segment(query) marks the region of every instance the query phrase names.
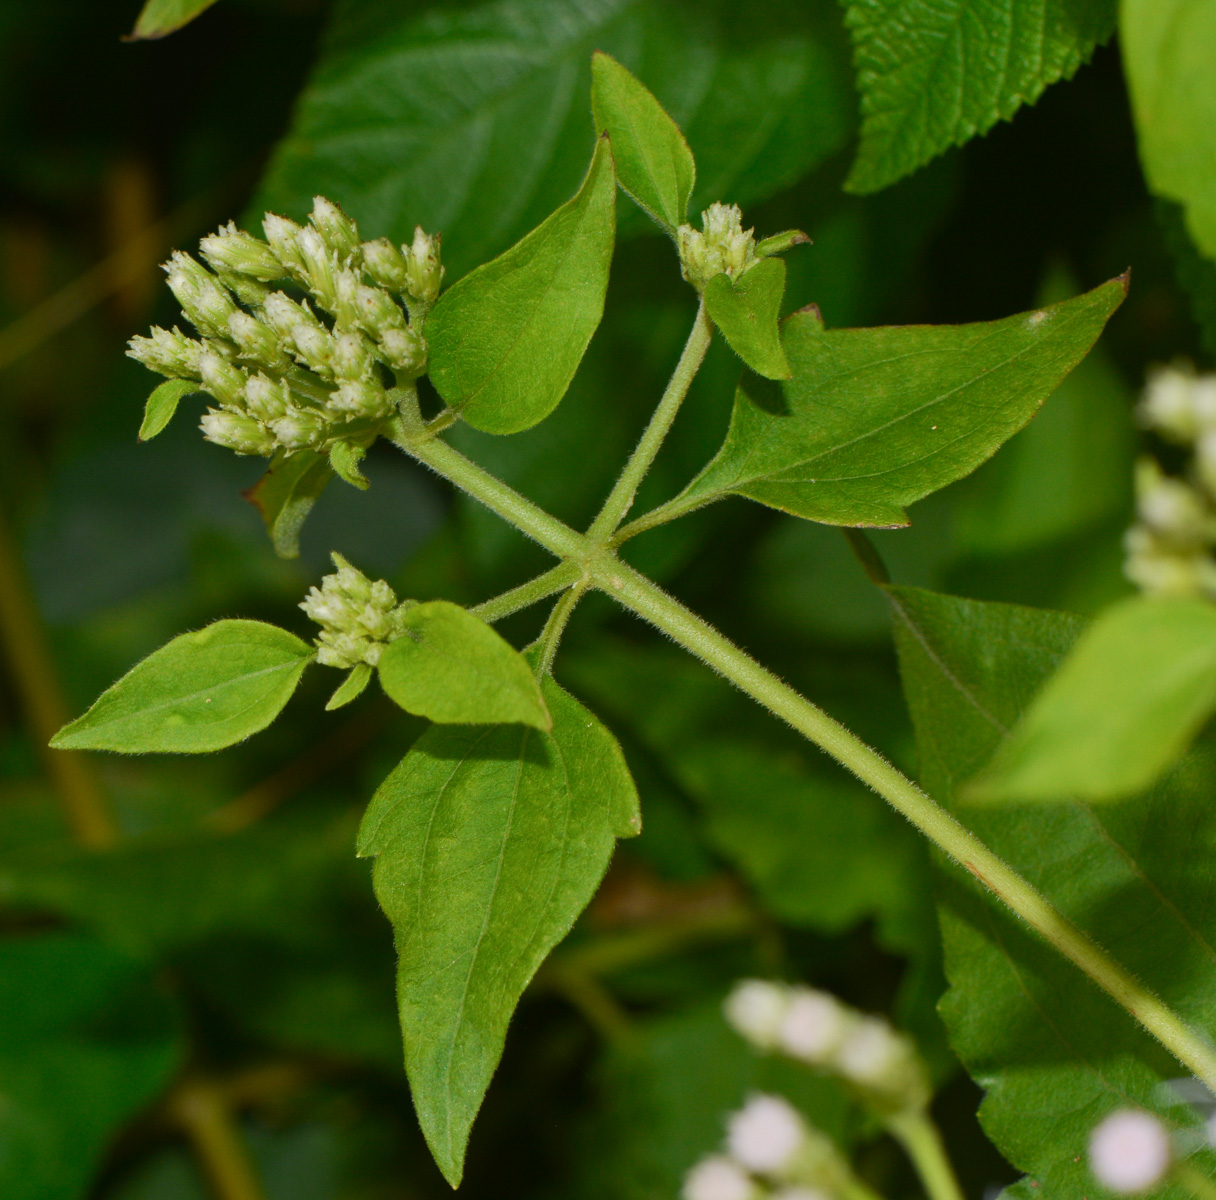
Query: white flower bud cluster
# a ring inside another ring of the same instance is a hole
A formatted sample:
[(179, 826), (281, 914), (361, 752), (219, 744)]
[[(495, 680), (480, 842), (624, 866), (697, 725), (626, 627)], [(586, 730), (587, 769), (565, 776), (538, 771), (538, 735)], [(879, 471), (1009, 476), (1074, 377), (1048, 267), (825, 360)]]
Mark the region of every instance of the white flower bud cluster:
[(684, 1180), (683, 1200), (837, 1200), (855, 1193), (855, 1182), (849, 1166), (828, 1136), (807, 1124), (800, 1114), (781, 1097), (763, 1094), (753, 1095), (742, 1109), (730, 1115), (727, 1124), (727, 1153), (707, 1156), (691, 1169)]
[(683, 277), (701, 292), (712, 277), (726, 273), (733, 281), (758, 261), (755, 251), (754, 229), (742, 230), (742, 213), (738, 206), (715, 203), (702, 213), (702, 231), (685, 224), (677, 229), (677, 243)]
[(1146, 1192), (1162, 1181), (1170, 1168), (1174, 1157), (1169, 1135), (1164, 1125), (1158, 1118), (1142, 1110), (1120, 1109), (1108, 1116), (1093, 1130), (1089, 1147), (1090, 1167), (1097, 1180), (1112, 1192), (1129, 1195)]
[(337, 572), (324, 577), (320, 589), (314, 586), (299, 607), (323, 629), (317, 639), (317, 662), (339, 668), (349, 668), (363, 662), (374, 667), (378, 663), (385, 645), (403, 635), (402, 616), (413, 604), (408, 601), (399, 604), (391, 586), (383, 580), (373, 582), (336, 552), (332, 556)]
[(1179, 595), (1200, 595), (1216, 600), (1216, 473), (1216, 375), (1199, 376), (1189, 368), (1170, 366), (1152, 371), (1138, 411), (1142, 423), (1165, 438), (1193, 450), (1187, 478), (1167, 477), (1153, 459), (1141, 459), (1136, 468), (1137, 523), (1125, 535), (1125, 575), (1146, 592)]
[[(411, 382), (425, 371), (427, 347), (399, 299), (419, 317), (437, 298), (443, 274), (438, 239), (417, 229), (412, 246), (398, 250), (384, 239), (363, 245), (354, 221), (324, 197), (317, 197), (307, 226), (268, 213), (264, 221), (265, 242), (229, 224), (202, 240), (199, 248), (211, 271), (186, 253), (175, 252), (165, 266), (170, 287), (200, 338), (154, 327), (150, 336), (132, 338), (128, 354), (162, 375), (197, 381), (218, 403), (201, 420), (205, 437), (242, 454), (269, 456), (278, 451), (325, 450), (347, 438), (365, 446), (395, 410), (390, 388)], [(284, 279), (295, 288), (296, 298), (270, 285)]]
[(892, 1028), (885, 1020), (858, 1012), (824, 991), (759, 980), (744, 980), (733, 989), (725, 1003), (725, 1014), (731, 1026), (758, 1049), (779, 1053), (847, 1080), (877, 1109), (887, 1112), (924, 1107), (931, 1095), (926, 1070), (912, 1041)]

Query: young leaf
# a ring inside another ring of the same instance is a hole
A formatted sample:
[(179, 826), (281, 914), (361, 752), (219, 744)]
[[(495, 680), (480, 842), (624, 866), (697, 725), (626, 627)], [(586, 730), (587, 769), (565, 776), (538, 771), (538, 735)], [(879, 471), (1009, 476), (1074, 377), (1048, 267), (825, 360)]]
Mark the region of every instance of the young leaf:
[(1107, 611), (1095, 622), (1036, 698), (982, 775), (966, 791), (967, 798), (982, 800), (1055, 800), (1072, 795), (1088, 799), (1111, 799), (1144, 789), (1180, 754), (1216, 706), (1216, 606), (1201, 599), (1135, 597)]
[(366, 447), (352, 442), (338, 441), (332, 445), (329, 455), (330, 466), (338, 477), (360, 490), (367, 490), (369, 482), (360, 469), (360, 464), (366, 454)]
[(554, 721), (551, 735), (520, 725), (473, 727), (434, 726), (423, 735), (374, 796), (359, 831), (358, 854), (377, 856), (373, 875), (377, 897), (393, 924), (399, 957), (398, 996), (407, 1071), (419, 1121), (436, 1162), (453, 1187), (460, 1182), (469, 1130), (502, 1052), (507, 1026), (522, 992), (550, 950), (564, 937), (595, 891), (611, 857), (615, 839), (640, 830), (637, 795), (617, 741), (591, 713), (546, 676), (543, 696)]
[(170, 379), (162, 383), (153, 390), (146, 403), (144, 416), (138, 435), (138, 441), (145, 442), (150, 440), (162, 431), (172, 419), (181, 400), (186, 396), (200, 390), (200, 385), (191, 381)]
[(615, 235), (615, 177), (608, 141), (600, 138), (580, 192), (510, 250), (467, 275), (442, 295), (427, 319), (426, 333), (430, 351), (430, 377), (442, 397), (474, 428), (497, 434), (515, 433), (541, 422), (562, 400), (602, 316)]
[(684, 220), (696, 175), (695, 161), (683, 134), (646, 86), (611, 56), (598, 51), (592, 56), (592, 107), (597, 133), (609, 135), (619, 185), (657, 222), (672, 234)]
[(285, 559), (299, 557), (299, 534), (305, 519), (334, 473), (331, 463), (323, 456), (313, 451), (303, 450), (287, 456), (281, 451), (276, 453), (265, 475), (245, 496), (259, 509), (277, 554)]
[(1109, 317), (1127, 295), (1124, 275), (1072, 300), (994, 322), (934, 327), (918, 326), (826, 331), (816, 310), (798, 311), (784, 324), (784, 347), (794, 374), (783, 388), (784, 402), (762, 408), (739, 390), (725, 444), (682, 496), (705, 504), (725, 494), (739, 494), (805, 518), (838, 525), (897, 526), (908, 524), (905, 506), (970, 473), (1025, 424), (1096, 341)]
[(852, 33), (863, 118), (861, 144), (846, 186), (859, 193), (875, 192), (913, 171), (953, 145), (959, 145), (1012, 115), (1024, 103), (1034, 103), (1047, 85), (1070, 76), (1114, 30), (1113, 0), (1003, 0), (997, 8), (983, 0), (847, 0), (846, 22)]
[(783, 380), (791, 378), (790, 367), (781, 344), (779, 324), (780, 308), (785, 286), (786, 270), (784, 262), (777, 258), (766, 258), (759, 262), (733, 282), (725, 272), (711, 279), (705, 289), (704, 299), (708, 313), (731, 347), (754, 372), (768, 379)]
[(342, 707), (356, 699), (365, 689), (371, 677), (372, 669), (367, 663), (358, 663), (351, 669), (346, 678), (333, 694), (325, 707), (325, 711), (332, 711)]
[(784, 253), (797, 245), (811, 244), (811, 239), (805, 232), (795, 229), (791, 229), (767, 237), (758, 242), (755, 247), (755, 252), (758, 257), (767, 257)]
[(1140, 155), (1151, 190), (1184, 206), (1187, 228), (1198, 247), (1209, 258), (1216, 258), (1216, 73), (1212, 69), (1216, 48), (1216, 7), (1191, 0), (1123, 0), (1119, 8), (1120, 40), (1137, 129)]
[(270, 724), (290, 698), (306, 665), (313, 659), (313, 649), (291, 633), (274, 626), (251, 620), (220, 620), (199, 631), (180, 635), (138, 664), (102, 694), (87, 712), (60, 730), (50, 742), (55, 748), (109, 750), (131, 753), (203, 753), (233, 745)]
[[(1066, 960), (1000, 906), (967, 871), (943, 862), (939, 909), (950, 989), (939, 1005), (954, 1048), (986, 1094), (979, 1116), (986, 1131), (1009, 1161), (1035, 1178), (1034, 1196), (1095, 1196), (1086, 1150), (1094, 1126), (1114, 1108), (1143, 1107), (1192, 1138), (1202, 1119), (1187, 1105), (1171, 1104), (1165, 1081), (1179, 1075), (1178, 1065), (1138, 1024)], [(1209, 744), (1136, 804), (1094, 807), (1075, 799), (1058, 805), (965, 809), (966, 821), (983, 840), (1165, 1001), (1201, 1028), (1210, 1028), (1216, 1015), (1212, 981), (1216, 960), (1216, 911), (1211, 904), (1210, 846), (1216, 835), (1216, 811), (1210, 801), (1216, 781), (1216, 748)], [(1083, 625), (1078, 617), (1017, 606), (969, 601), (908, 588), (891, 589), (901, 675), (916, 734), (922, 782), (935, 799), (956, 810), (958, 788), (986, 761), (1035, 691), (1064, 657)], [(1188, 1161), (1211, 1178), (1212, 1156), (1202, 1153)]]
[(488, 625), (458, 605), (444, 601), (431, 601), (411, 607), (402, 618), (406, 633), (386, 647), (377, 666), (385, 692), (403, 709), (441, 723), (486, 724), (519, 722), (546, 731), (553, 726), (537, 680), (525, 659)]
[(155, 39), (165, 36), (183, 27), (214, 4), (217, 0), (146, 0), (129, 40)]

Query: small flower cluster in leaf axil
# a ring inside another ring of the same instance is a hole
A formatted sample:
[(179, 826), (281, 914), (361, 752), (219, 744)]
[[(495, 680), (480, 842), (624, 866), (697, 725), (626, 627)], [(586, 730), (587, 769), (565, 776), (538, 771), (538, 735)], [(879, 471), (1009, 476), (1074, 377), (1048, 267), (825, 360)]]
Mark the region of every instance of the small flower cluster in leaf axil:
[(1164, 438), (1192, 451), (1187, 478), (1168, 477), (1153, 458), (1142, 458), (1136, 469), (1137, 523), (1126, 533), (1125, 575), (1146, 592), (1180, 595), (1201, 595), (1216, 600), (1216, 427), (1216, 375), (1198, 375), (1189, 368), (1170, 366), (1152, 372), (1138, 413), (1143, 424)]
[(682, 274), (700, 293), (710, 279), (724, 272), (734, 281), (758, 261), (753, 229), (742, 230), (742, 214), (739, 206), (714, 203), (702, 213), (702, 228), (701, 232), (686, 224), (678, 227), (677, 238)]
[[(210, 270), (180, 250), (165, 264), (169, 285), (200, 338), (160, 328), (131, 340), (129, 354), (163, 376), (195, 382), (218, 402), (201, 420), (206, 439), (247, 455), (272, 456), (275, 452), (328, 451), (343, 441), (362, 451), (397, 409), (392, 388), (410, 384), (426, 370), (427, 349), (419, 328), (439, 292), (443, 274), (438, 239), (417, 230), (412, 246), (395, 247), (386, 238), (362, 244), (355, 223), (330, 201), (318, 196), (307, 226), (269, 213), (264, 222), (265, 242), (228, 224), (199, 244)], [(298, 297), (270, 285), (285, 280)]]
[(299, 607), (323, 628), (317, 639), (317, 661), (323, 665), (341, 668), (353, 668), (360, 664), (376, 666), (386, 645), (402, 635), (401, 617), (415, 602), (409, 601), (399, 603), (391, 586), (383, 580), (373, 582), (335, 551), (332, 556), (337, 572), (323, 577), (321, 588), (313, 587)]

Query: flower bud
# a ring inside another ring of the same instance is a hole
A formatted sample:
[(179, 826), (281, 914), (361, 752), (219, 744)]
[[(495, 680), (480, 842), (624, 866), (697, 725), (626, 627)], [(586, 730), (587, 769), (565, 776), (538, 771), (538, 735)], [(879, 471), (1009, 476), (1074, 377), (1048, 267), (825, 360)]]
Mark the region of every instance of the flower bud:
[(359, 322), (365, 331), (374, 339), (379, 340), (388, 329), (405, 329), (405, 317), (401, 309), (383, 288), (360, 285), (357, 291), (356, 300)]
[(298, 233), (297, 242), (303, 266), (305, 282), (320, 304), (327, 310), (332, 308), (336, 298), (335, 275), (339, 269), (336, 257), (317, 230), (311, 227), (305, 227)]
[(745, 980), (735, 986), (724, 1003), (724, 1010), (727, 1021), (736, 1031), (758, 1048), (771, 1049), (776, 1045), (779, 1033), (789, 1005), (788, 989), (781, 985), (759, 980)]
[(218, 280), (191, 257), (175, 250), (165, 268), (169, 285), (186, 316), (199, 331), (207, 335), (218, 337), (226, 336), (228, 318), (237, 308), (231, 296)]
[(344, 213), (338, 205), (321, 196), (315, 196), (310, 220), (333, 254), (343, 263), (352, 257), (361, 246), (356, 223)]
[(354, 329), (360, 322), (360, 312), (358, 295), (361, 285), (359, 273), (350, 268), (343, 268), (334, 275), (334, 301), (330, 308), (335, 320), (335, 329), (346, 331)]
[(1200, 482), (1207, 491), (1210, 497), (1216, 497), (1216, 427), (1208, 427), (1199, 434), (1195, 446), (1195, 470)]
[(411, 298), (429, 307), (439, 297), (444, 273), (440, 255), (440, 235), (427, 235), (420, 226), (416, 226), (413, 241), (406, 254), (406, 275), (405, 290)]
[(823, 1064), (837, 1050), (856, 1017), (831, 995), (809, 989), (798, 989), (793, 992), (777, 1035), (777, 1041), (781, 1049), (793, 1057), (812, 1064)]
[(1118, 1194), (1133, 1194), (1147, 1191), (1163, 1180), (1171, 1164), (1172, 1154), (1168, 1132), (1162, 1122), (1147, 1112), (1122, 1108), (1111, 1114), (1094, 1129), (1090, 1142), (1089, 1155), (1091, 1170), (1102, 1185)]
[(691, 1169), (685, 1178), (682, 1190), (682, 1200), (758, 1200), (762, 1194), (761, 1190), (740, 1166), (726, 1157), (716, 1155), (705, 1158)]
[(265, 299), (261, 316), (282, 341), (291, 343), (293, 330), (299, 325), (307, 324), (324, 331), (324, 327), (306, 303), (298, 303), (280, 291), (273, 293)]
[(263, 229), (271, 250), (286, 274), (302, 281), (306, 279), (307, 275), (298, 240), (302, 230), (295, 222), (272, 213), (266, 213), (263, 222)]
[(886, 1021), (875, 1017), (863, 1017), (857, 1021), (833, 1055), (833, 1064), (843, 1077), (887, 1104), (900, 1109), (920, 1107), (929, 1100), (929, 1084), (923, 1065), (910, 1041), (893, 1030)]
[(331, 370), (331, 364), (334, 352), (334, 340), (332, 334), (321, 326), (302, 322), (291, 329), (291, 341), (295, 348), (298, 358), (308, 367), (319, 374), (328, 375)]
[(404, 327), (385, 330), (380, 339), (378, 349), (383, 360), (399, 375), (406, 378), (416, 378), (424, 372), (427, 364), (428, 350), (426, 342), (412, 328)]
[(366, 272), (376, 284), (398, 293), (404, 291), (407, 272), (407, 264), (405, 256), (387, 239), (383, 237), (363, 244), (363, 265)]
[(274, 438), (254, 419), (244, 414), (210, 409), (201, 418), (200, 426), (207, 440), (233, 450), (239, 454), (269, 457), (275, 449)]
[(1206, 430), (1216, 428), (1216, 374), (1209, 374), (1195, 378), (1192, 387), (1192, 400), (1194, 415), (1200, 428)]
[(209, 265), (218, 273), (226, 272), (264, 282), (269, 282), (283, 277), (283, 268), (267, 244), (260, 239), (238, 229), (232, 221), (215, 233), (203, 238), (200, 243), (201, 252)]
[(337, 571), (324, 577), (320, 588), (313, 587), (300, 607), (323, 628), (317, 640), (319, 662), (344, 669), (363, 661), (373, 666), (377, 664), (384, 645), (401, 634), (400, 617), (409, 604), (399, 605), (393, 589), (383, 580), (374, 583), (350, 565), (341, 555), (334, 553), (333, 558)]
[(1182, 481), (1165, 476), (1153, 459), (1143, 458), (1137, 463), (1136, 474), (1137, 511), (1141, 521), (1160, 537), (1178, 546), (1191, 547), (1203, 545), (1207, 539), (1210, 525), (1207, 509), (1202, 498), (1194, 488)]
[(268, 424), (286, 414), (290, 400), (290, 392), (285, 383), (271, 379), (259, 372), (248, 379), (245, 386), (245, 401), (248, 412), (259, 421)]
[(737, 206), (715, 203), (702, 213), (702, 232), (683, 224), (677, 231), (677, 242), (683, 276), (701, 292), (710, 279), (724, 272), (735, 280), (756, 262), (753, 230), (742, 230), (741, 211)]
[(317, 659), (320, 664), (345, 669), (364, 661), (373, 666), (377, 664), (379, 659), (379, 648), (373, 649), (373, 645), (367, 638), (347, 632), (325, 630), (319, 636), (316, 643), (318, 647)]
[(159, 327), (153, 327), (149, 337), (135, 336), (129, 340), (128, 356), (142, 363), (152, 370), (172, 378), (199, 379), (199, 358), (203, 348), (202, 343), (185, 335), (175, 326), (171, 332)]
[(243, 371), (209, 346), (201, 354), (199, 360), (199, 371), (203, 388), (214, 397), (226, 408), (233, 409), (242, 407), (244, 389), (246, 377)]
[(1191, 371), (1172, 366), (1156, 368), (1149, 373), (1146, 388), (1138, 409), (1138, 414), (1143, 424), (1166, 436), (1178, 441), (1188, 442), (1196, 435), (1197, 427), (1193, 389), (1194, 377)]
[(347, 419), (360, 418), (379, 420), (388, 417), (392, 411), (392, 402), (383, 386), (373, 380), (352, 381), (348, 380), (340, 383), (329, 399), (328, 407), (335, 413)]
[(743, 1109), (732, 1115), (728, 1124), (727, 1144), (732, 1157), (749, 1170), (766, 1175), (781, 1174), (797, 1159), (806, 1139), (806, 1127), (800, 1115), (782, 1098), (770, 1095), (756, 1095), (751, 1098)]
[(292, 451), (319, 446), (324, 439), (327, 429), (327, 425), (323, 417), (310, 409), (292, 408), (283, 416), (271, 422), (270, 427), (279, 443), (285, 450)]
[(221, 282), (241, 303), (253, 308), (260, 308), (273, 290), (270, 285), (248, 277), (226, 272), (218, 272), (217, 277)]
[(278, 336), (265, 324), (244, 311), (238, 310), (231, 315), (228, 322), (228, 335), (236, 345), (240, 357), (266, 367), (282, 371), (291, 365), (289, 357), (283, 350)]
[(371, 372), (373, 363), (370, 346), (361, 334), (348, 332), (337, 335), (334, 339), (332, 367), (335, 377), (339, 380), (360, 380)]

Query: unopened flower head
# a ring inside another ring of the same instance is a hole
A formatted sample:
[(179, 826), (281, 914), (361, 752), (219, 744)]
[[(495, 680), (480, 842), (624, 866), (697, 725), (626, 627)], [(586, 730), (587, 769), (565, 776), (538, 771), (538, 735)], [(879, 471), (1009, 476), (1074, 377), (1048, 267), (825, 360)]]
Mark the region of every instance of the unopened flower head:
[(344, 213), (338, 205), (321, 196), (316, 196), (310, 219), (311, 223), (324, 240), (328, 248), (343, 264), (359, 251), (360, 239), (356, 223)]
[(1163, 1124), (1154, 1116), (1141, 1110), (1121, 1109), (1104, 1119), (1092, 1132), (1089, 1149), (1090, 1165), (1094, 1175), (1106, 1188), (1121, 1194), (1133, 1194), (1147, 1191), (1163, 1179), (1170, 1166), (1172, 1157), (1169, 1135)]
[(724, 1003), (724, 1011), (728, 1022), (738, 1033), (760, 1049), (772, 1049), (777, 1043), (782, 1024), (789, 1006), (788, 989), (783, 985), (760, 980), (744, 980), (734, 987)]
[(732, 1157), (751, 1171), (767, 1175), (779, 1175), (786, 1171), (798, 1157), (807, 1140), (807, 1127), (798, 1112), (783, 1099), (772, 1095), (759, 1094), (752, 1097), (743, 1109), (732, 1115), (728, 1124), (727, 1144)]
[(738, 206), (715, 203), (702, 213), (702, 230), (698, 231), (690, 225), (681, 225), (676, 234), (683, 275), (700, 292), (714, 276), (726, 273), (733, 281), (757, 262), (753, 231), (742, 229), (742, 215)]
[(264, 241), (238, 229), (232, 221), (215, 233), (203, 238), (200, 243), (200, 250), (207, 263), (218, 273), (230, 273), (267, 283), (284, 277), (284, 269), (270, 248)]
[(682, 1200), (758, 1200), (762, 1193), (750, 1176), (735, 1162), (723, 1156), (715, 1155), (703, 1159), (690, 1170), (685, 1178), (682, 1190)]
[(1206, 430), (1216, 429), (1216, 375), (1198, 375), (1190, 364), (1183, 363), (1153, 368), (1149, 373), (1138, 411), (1142, 424), (1169, 439), (1184, 444), (1191, 443)]
[(1147, 593), (1164, 595), (1216, 597), (1216, 559), (1204, 548), (1182, 549), (1157, 535), (1144, 525), (1137, 525), (1127, 531), (1124, 538), (1125, 551), (1124, 574), (1134, 584)]
[(202, 342), (185, 336), (176, 326), (170, 331), (154, 326), (149, 337), (137, 336), (130, 338), (128, 355), (155, 371), (170, 378), (199, 379), (199, 359), (203, 349)]
[(827, 993), (810, 989), (800, 988), (793, 991), (777, 1036), (779, 1047), (792, 1057), (814, 1064), (824, 1064), (838, 1048), (856, 1019), (836, 998)]
[(200, 333), (213, 337), (226, 337), (229, 317), (236, 311), (236, 306), (230, 294), (216, 278), (190, 256), (175, 250), (165, 268), (170, 288), (181, 305), (185, 315)]
[(918, 1107), (927, 1102), (929, 1095), (928, 1081), (923, 1065), (912, 1044), (906, 1037), (898, 1033), (882, 1018), (864, 1017), (851, 1030), (835, 1052), (834, 1062), (841, 1075), (880, 1101), (900, 1109)]
[(403, 634), (401, 620), (409, 604), (398, 604), (396, 596), (389, 584), (383, 580), (373, 582), (347, 562), (341, 555), (334, 553), (333, 558), (337, 571), (324, 577), (320, 588), (313, 587), (300, 607), (323, 628), (317, 640), (317, 660), (324, 665), (347, 668), (363, 662), (375, 667), (386, 644)]
[(834, 1196), (818, 1188), (796, 1185), (788, 1187), (782, 1187), (770, 1194), (770, 1200), (837, 1200)]
[(441, 263), (440, 235), (427, 235), (421, 226), (416, 226), (411, 246), (402, 248), (406, 258), (405, 292), (415, 302), (428, 308), (438, 298), (445, 269)]

